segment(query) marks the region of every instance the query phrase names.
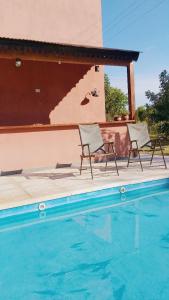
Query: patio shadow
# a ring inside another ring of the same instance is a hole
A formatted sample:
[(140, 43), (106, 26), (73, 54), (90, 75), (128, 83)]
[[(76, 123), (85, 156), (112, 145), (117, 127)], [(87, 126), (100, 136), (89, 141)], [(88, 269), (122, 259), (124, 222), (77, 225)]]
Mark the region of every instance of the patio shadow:
[(1, 91), (0, 98), (0, 105), (3, 109), (0, 120), (0, 126), (16, 126), (23, 125), (46, 124), (50, 124), (50, 114), (54, 109), (64, 98), (79, 82), (91, 68), (91, 65), (70, 64), (45, 62), (23, 61), (22, 67), (18, 69), (10, 66), (12, 61), (0, 59), (0, 74), (1, 80), (0, 87)]
[(45, 173), (26, 173), (22, 175), (27, 179), (35, 178), (38, 179), (48, 179), (52, 180), (61, 179), (72, 177), (74, 177), (76, 176), (72, 173), (74, 172), (66, 173), (47, 173), (43, 172)]

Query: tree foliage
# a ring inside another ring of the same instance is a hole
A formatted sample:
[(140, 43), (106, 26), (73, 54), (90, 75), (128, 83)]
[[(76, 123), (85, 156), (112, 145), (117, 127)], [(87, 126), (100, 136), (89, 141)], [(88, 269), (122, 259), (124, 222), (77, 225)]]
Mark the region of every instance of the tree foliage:
[(150, 103), (147, 107), (147, 108), (151, 108), (151, 114), (148, 116), (150, 117), (152, 121), (156, 122), (161, 121), (169, 121), (169, 75), (167, 71), (165, 70), (160, 73), (159, 78), (160, 84), (159, 88), (159, 92), (157, 93), (155, 93), (149, 90), (145, 93), (147, 98), (149, 99)]
[(146, 121), (147, 115), (147, 111), (145, 106), (139, 106), (136, 111), (136, 120), (140, 122)]
[(107, 74), (106, 73), (104, 77), (105, 87), (105, 101), (107, 118), (110, 119), (111, 119), (116, 115), (120, 115), (127, 113), (127, 109), (126, 108), (128, 103), (128, 99), (126, 95), (123, 93), (121, 89), (115, 88), (111, 86), (109, 78)]
[(159, 78), (159, 84), (160, 82), (159, 88), (159, 92), (155, 93), (149, 90), (145, 92), (147, 99), (148, 97), (149, 102), (146, 106), (147, 122), (148, 120), (149, 125), (151, 125), (152, 131), (156, 131), (157, 133), (162, 134), (168, 136), (169, 134), (169, 73), (165, 70), (160, 73)]

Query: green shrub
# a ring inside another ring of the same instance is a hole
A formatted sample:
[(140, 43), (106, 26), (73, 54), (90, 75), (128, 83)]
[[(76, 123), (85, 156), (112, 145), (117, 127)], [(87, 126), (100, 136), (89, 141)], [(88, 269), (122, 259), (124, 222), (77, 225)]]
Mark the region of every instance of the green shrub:
[(161, 122), (157, 122), (157, 123), (152, 125), (151, 128), (151, 133), (154, 134), (158, 134), (163, 136), (167, 138), (169, 137), (169, 121), (159, 121)]

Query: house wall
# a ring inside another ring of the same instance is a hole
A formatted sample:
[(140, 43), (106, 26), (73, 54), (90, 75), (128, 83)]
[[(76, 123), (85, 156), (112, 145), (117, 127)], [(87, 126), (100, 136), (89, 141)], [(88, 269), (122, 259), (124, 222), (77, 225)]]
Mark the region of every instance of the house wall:
[[(102, 67), (99, 73), (94, 71), (94, 67), (89, 66), (27, 61), (23, 61), (22, 68), (16, 68), (14, 59), (9, 60), (0, 58), (0, 126), (11, 126), (39, 124), (59, 124), (95, 122), (105, 122), (105, 116), (104, 81)], [(80, 1), (78, 0), (40, 0), (36, 1), (32, 0), (25, 1), (21, 0), (0, 0), (0, 36), (5, 37), (26, 39), (62, 43), (78, 44), (98, 46), (102, 46), (101, 19), (101, 0), (96, 0), (87, 0)], [(57, 130), (36, 131), (20, 130), (20, 132), (13, 132), (9, 129), (8, 134), (0, 130), (0, 170), (4, 171), (9, 170), (32, 168), (56, 165), (58, 163), (70, 163), (79, 161), (80, 150), (78, 146), (79, 142), (79, 135), (77, 129)], [(119, 127), (112, 127), (103, 132), (107, 139), (115, 136), (117, 152), (120, 156), (125, 155), (126, 147), (126, 126)], [(100, 93), (100, 97), (93, 97), (88, 93), (96, 87)]]
[[(0, 126), (14, 126), (21, 125), (44, 124), (58, 124), (62, 123), (67, 124), (72, 123), (95, 122), (105, 121), (104, 87), (103, 76), (102, 70), (99, 72), (95, 72), (94, 67), (87, 65), (58, 64), (58, 63), (45, 62), (23, 61), (22, 67), (16, 68), (13, 60), (4, 59), (0, 59), (0, 107), (2, 108), (0, 114)], [(89, 92), (95, 88), (97, 88), (100, 92), (99, 97), (93, 97)]]
[[(0, 126), (7, 125), (45, 124), (62, 123), (74, 123), (100, 121), (105, 121), (104, 77), (102, 67), (97, 74), (92, 66), (38, 62), (34, 61), (23, 61), (22, 68), (15, 68), (15, 60), (0, 59), (0, 104), (3, 109), (0, 114)], [(32, 0), (25, 1), (21, 0), (0, 0), (0, 37), (5, 37), (63, 43), (102, 46), (101, 0), (92, 0), (92, 6), (90, 0), (84, 0), (79, 2), (79, 0), (40, 0), (36, 1)], [(100, 96), (95, 98), (88, 94), (95, 88), (100, 92)], [(40, 94), (35, 91), (40, 89)]]
[(0, 0), (0, 37), (6, 37), (17, 38), (34, 40), (63, 43), (78, 44), (98, 46), (102, 46), (101, 19), (101, 0), (37, 0), (39, 1), (31, 0)]
[[(57, 164), (68, 163), (80, 163), (80, 147), (78, 146), (80, 143), (79, 134), (77, 129), (69, 129), (61, 130), (57, 130), (43, 131), (39, 132), (39, 131), (34, 132), (6, 133), (0, 134), (0, 169), (3, 171), (22, 169), (37, 168), (53, 166), (54, 168)], [(106, 126), (102, 128), (102, 133), (105, 140), (110, 140), (115, 142), (115, 146), (118, 156), (127, 156), (127, 149), (128, 139), (127, 130), (126, 126), (110, 126), (108, 127)]]

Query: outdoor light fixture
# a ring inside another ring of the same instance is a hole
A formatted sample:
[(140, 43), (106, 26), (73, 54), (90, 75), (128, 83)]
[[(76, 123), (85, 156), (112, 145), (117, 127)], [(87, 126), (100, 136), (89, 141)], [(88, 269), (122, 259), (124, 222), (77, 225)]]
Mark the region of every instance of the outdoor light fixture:
[(99, 92), (96, 88), (94, 89), (90, 92), (93, 97), (99, 97)]
[(22, 63), (21, 59), (20, 58), (16, 58), (15, 62), (15, 66), (18, 68), (21, 67)]
[(95, 88), (89, 92), (86, 93), (85, 98), (85, 99), (89, 99), (89, 96), (98, 97), (99, 97), (100, 91), (99, 91)]
[(95, 65), (95, 72), (99, 72), (100, 70), (99, 65)]

